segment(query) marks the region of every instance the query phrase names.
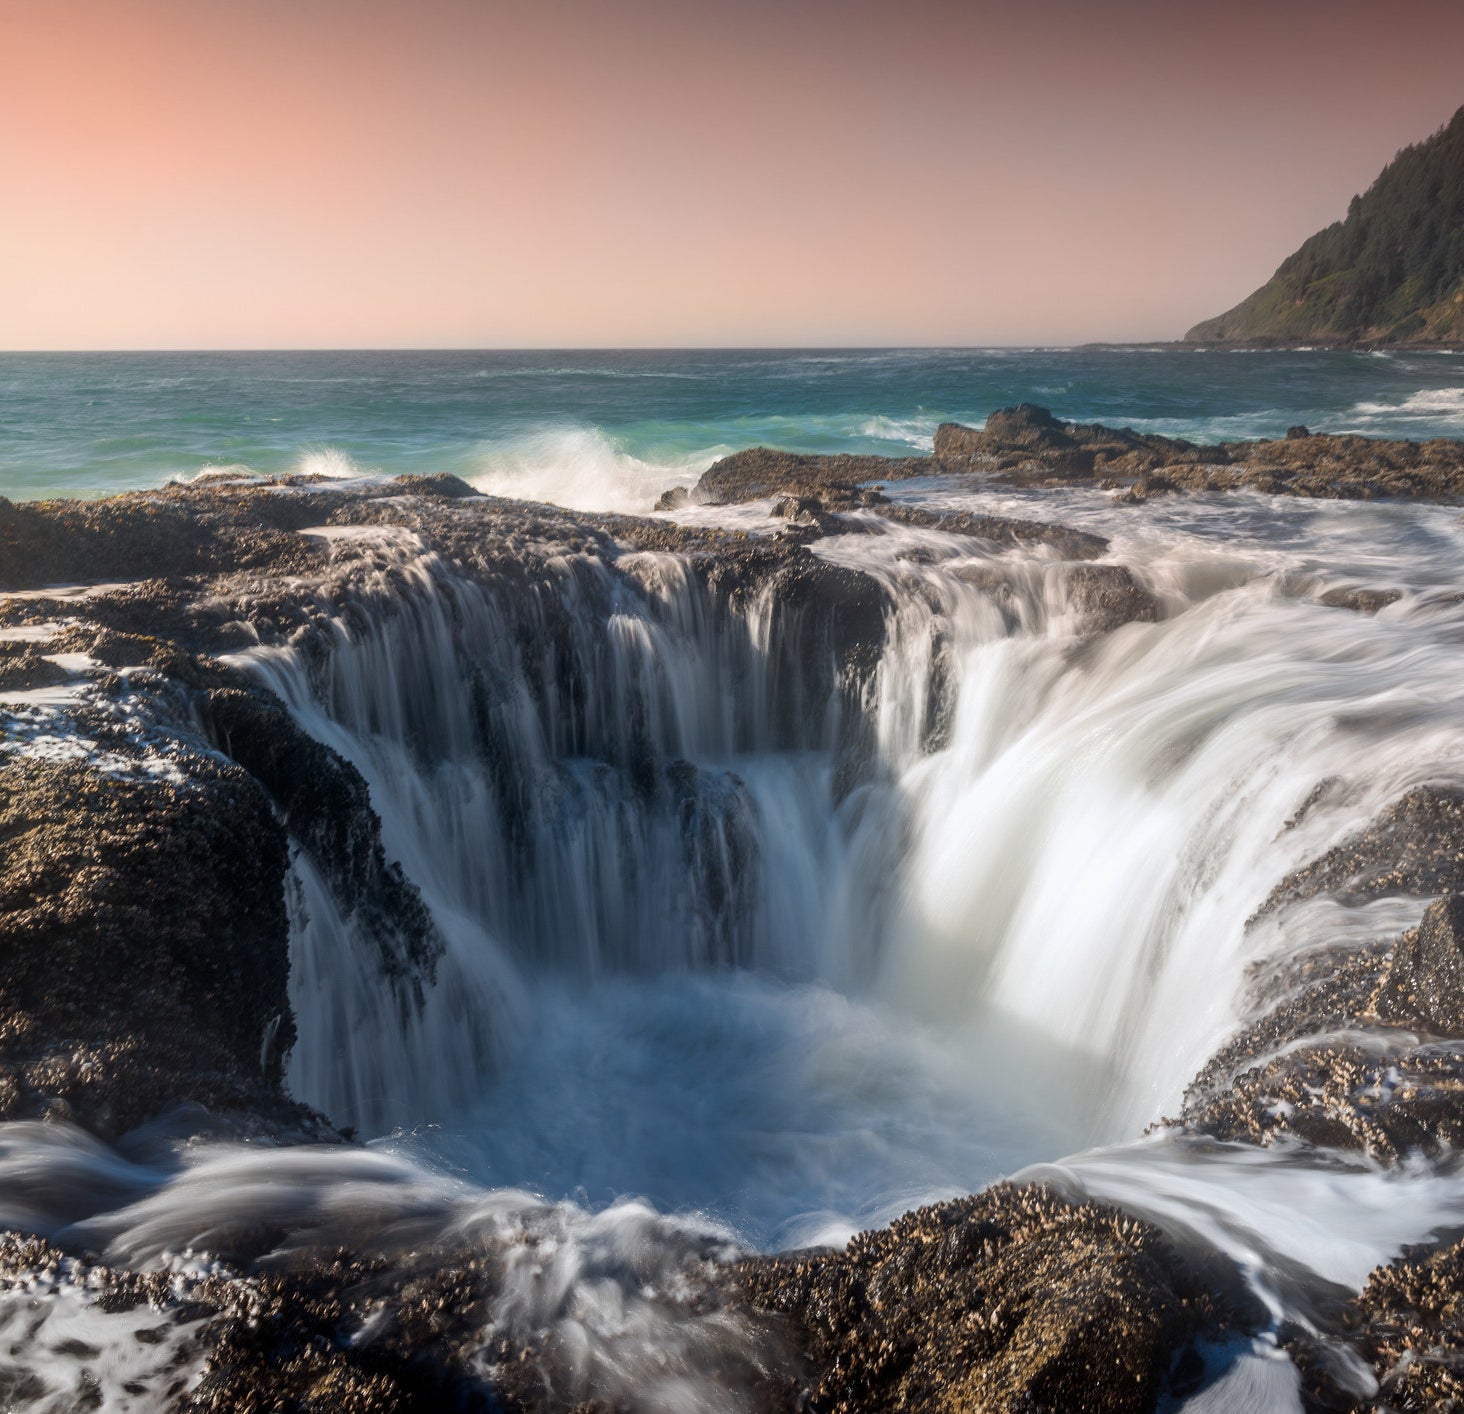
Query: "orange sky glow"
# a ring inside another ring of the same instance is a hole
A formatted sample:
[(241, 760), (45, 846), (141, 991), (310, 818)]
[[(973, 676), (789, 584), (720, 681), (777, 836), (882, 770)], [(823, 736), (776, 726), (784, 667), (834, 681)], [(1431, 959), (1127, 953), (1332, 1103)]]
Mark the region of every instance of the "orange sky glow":
[(1426, 0), (1235, 3), (870, 3), (415, 0), (0, 0), (0, 348), (505, 347), (1056, 343), (1167, 338), (1244, 297), (1308, 233), (1337, 218), (1398, 147), (1430, 134), (1463, 102), (1464, 5)]

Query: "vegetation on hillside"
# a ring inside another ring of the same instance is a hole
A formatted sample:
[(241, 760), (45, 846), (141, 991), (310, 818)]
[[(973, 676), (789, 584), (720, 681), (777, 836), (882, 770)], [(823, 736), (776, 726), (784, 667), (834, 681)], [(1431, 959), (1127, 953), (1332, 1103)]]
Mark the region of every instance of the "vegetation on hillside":
[(1315, 234), (1281, 265), (1269, 282), (1233, 309), (1188, 331), (1190, 341), (1318, 342), (1464, 342), (1464, 112), (1464, 107), (1431, 138), (1400, 151), (1364, 195), (1353, 197), (1346, 218)]

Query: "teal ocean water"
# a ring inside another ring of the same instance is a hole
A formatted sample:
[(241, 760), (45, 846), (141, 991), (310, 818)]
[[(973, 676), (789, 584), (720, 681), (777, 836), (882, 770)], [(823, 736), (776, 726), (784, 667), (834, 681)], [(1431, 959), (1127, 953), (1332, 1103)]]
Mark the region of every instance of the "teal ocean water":
[(759, 442), (801, 451), (903, 454), (927, 449), (941, 420), (979, 423), (993, 408), (1028, 399), (1075, 420), (1099, 420), (1201, 439), (1274, 436), (1298, 421), (1316, 429), (1411, 437), (1464, 436), (1464, 357), (1432, 353), (1238, 352), (1157, 347), (1050, 350), (583, 352), (367, 352), (0, 355), (0, 494), (14, 499), (95, 495), (149, 487), (223, 466), (266, 474), (309, 470), (333, 475), (453, 472), (490, 491), (597, 509), (644, 509), (667, 484), (690, 481), (718, 456)]

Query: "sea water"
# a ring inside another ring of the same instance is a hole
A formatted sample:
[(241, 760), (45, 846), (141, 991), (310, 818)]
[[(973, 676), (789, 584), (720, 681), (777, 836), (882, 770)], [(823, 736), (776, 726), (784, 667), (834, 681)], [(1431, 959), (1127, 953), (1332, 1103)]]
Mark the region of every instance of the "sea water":
[(1030, 400), (1068, 419), (1095, 420), (1200, 440), (1282, 435), (1289, 426), (1415, 438), (1464, 435), (1464, 358), (1436, 352), (1232, 351), (1172, 346), (1025, 350), (354, 352), (116, 354), (0, 354), (0, 495), (18, 499), (140, 489), (216, 467), (332, 475), (451, 472), (488, 491), (595, 509), (644, 510), (670, 484), (688, 484), (719, 455), (760, 443), (803, 452), (928, 453), (936, 425), (945, 420), (979, 424), (993, 408)]

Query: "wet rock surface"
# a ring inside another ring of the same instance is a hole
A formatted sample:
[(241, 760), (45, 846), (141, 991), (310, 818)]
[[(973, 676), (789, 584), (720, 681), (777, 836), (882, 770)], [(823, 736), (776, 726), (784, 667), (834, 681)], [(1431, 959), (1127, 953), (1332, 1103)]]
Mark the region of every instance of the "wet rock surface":
[(1284, 438), (1204, 445), (1129, 429), (1061, 421), (1046, 408), (1024, 404), (993, 411), (981, 429), (948, 423), (937, 428), (930, 457), (808, 456), (757, 447), (722, 459), (704, 474), (692, 498), (715, 505), (784, 494), (811, 495), (828, 488), (852, 489), (866, 483), (899, 481), (917, 477), (976, 473), (995, 482), (1019, 486), (1094, 485), (1123, 492), (1121, 499), (1135, 502), (1173, 491), (1222, 491), (1248, 489), (1264, 493), (1335, 499), (1403, 498), (1453, 502), (1464, 496), (1464, 443), (1454, 440), (1392, 441), (1349, 434), (1321, 434), (1294, 427)]
[(982, 539), (1004, 547), (1039, 544), (1050, 546), (1064, 558), (1082, 560), (1098, 558), (1108, 552), (1108, 542), (1101, 537), (1064, 526), (1000, 516), (977, 515), (965, 512), (938, 512), (919, 507), (900, 505), (884, 505), (876, 508), (877, 514), (896, 523)]
[(1418, 927), (1397, 942), (1389, 967), (1372, 1000), (1372, 1009), (1380, 1018), (1445, 1036), (1464, 1036), (1464, 897), (1452, 894), (1429, 905)]
[(1436, 1249), (1418, 1248), (1405, 1252), (1397, 1262), (1377, 1268), (1342, 1318), (1351, 1347), (1370, 1368), (1378, 1382), (1376, 1395), (1359, 1397), (1346, 1390), (1321, 1367), (1303, 1385), (1314, 1410), (1352, 1414), (1370, 1414), (1374, 1411), (1413, 1411), (1446, 1414), (1464, 1402), (1464, 1242), (1453, 1242)]
[(1327, 892), (1352, 902), (1398, 894), (1427, 896), (1464, 890), (1464, 791), (1449, 787), (1423, 786), (1406, 793), (1366, 829), (1279, 882), (1262, 907), (1262, 913)]
[(1280, 882), (1259, 916), (1327, 894), (1348, 901), (1445, 893), (1427, 906), (1417, 927), (1392, 940), (1304, 955), (1276, 968), (1257, 966), (1249, 979), (1251, 1021), (1209, 1061), (1189, 1087), (1178, 1123), (1221, 1139), (1267, 1144), (1287, 1135), (1313, 1145), (1358, 1150), (1388, 1162), (1416, 1152), (1435, 1155), (1464, 1142), (1464, 899), (1456, 892), (1464, 875), (1464, 796), (1450, 787), (1419, 787), (1386, 808), (1371, 825)]
[(1137, 582), (1130, 570), (1123, 565), (1078, 565), (1068, 575), (1069, 592), (1075, 606), (1083, 616), (1090, 632), (1107, 632), (1132, 622), (1156, 622), (1161, 616), (1161, 607), (1157, 598)]
[[(636, 556), (678, 553), (717, 613), (771, 603), (771, 693), (792, 745), (842, 683), (853, 701), (879, 658), (890, 601), (874, 578), (814, 556), (792, 536), (757, 537), (631, 517), (578, 515), (481, 496), (449, 477), (362, 489), (221, 481), (82, 506), (0, 506), (0, 589), (42, 592), (0, 601), (0, 628), (46, 630), (46, 639), (4, 644), (0, 690), (68, 682), (56, 653), (87, 654), (83, 691), (64, 710), (66, 734), (26, 707), (7, 713), (0, 778), (0, 1116), (72, 1119), (108, 1138), (188, 1101), (208, 1107), (214, 1124), (261, 1139), (337, 1139), (324, 1120), (287, 1100), (280, 1079), (292, 1032), (283, 890), (291, 850), (307, 851), (380, 946), (382, 968), (409, 1006), (430, 979), (441, 946), (419, 895), (386, 858), (363, 779), (350, 764), (300, 731), (281, 702), (218, 655), (287, 642), (326, 654), (322, 625), (354, 614), (401, 570), (354, 547), (358, 527), (401, 538), (477, 583), (547, 604), (534, 632), (567, 642), (569, 611), (542, 594), (552, 562), (607, 566), (624, 592), (645, 593)], [(1199, 1380), (1200, 1346), (1258, 1325), (1228, 1265), (1112, 1208), (1045, 1189), (1004, 1187), (918, 1212), (837, 1252), (688, 1266), (677, 1292), (655, 1296), (710, 1323), (701, 1366), (764, 1410), (1148, 1410)], [(1263, 914), (1327, 893), (1346, 899), (1444, 895), (1404, 937), (1257, 969), (1251, 1020), (1195, 1079), (1176, 1124), (1219, 1138), (1266, 1145), (1280, 1138), (1363, 1151), (1385, 1161), (1464, 1145), (1464, 792), (1427, 785), (1278, 886)], [(183, 1410), (614, 1409), (554, 1322), (494, 1324), (490, 1317), (506, 1283), (503, 1250), (491, 1243), (381, 1258), (348, 1251), (311, 1252), (271, 1266), (254, 1250), (229, 1253), (215, 1274), (183, 1280), (89, 1262), (91, 1289), (120, 1309), (156, 1310), (160, 1325), (191, 1323), (202, 1376), (166, 1396)], [(1019, 408), (981, 432), (941, 429), (934, 459), (814, 458), (745, 454), (713, 468), (712, 492), (788, 498), (783, 519), (820, 537), (884, 520), (1054, 553), (1092, 632), (1157, 619), (1160, 605), (1097, 537), (1050, 524), (894, 506), (860, 483), (963, 469), (1034, 481), (1131, 476), (1187, 486), (1169, 441), (1080, 427)], [(1376, 1371), (1394, 1408), (1449, 1408), (1457, 1365), (1459, 1248), (1443, 1248), (1379, 1270), (1338, 1330)], [(1372, 494), (1444, 495), (1448, 458), (1377, 444)], [(724, 834), (694, 768), (677, 762), (641, 782), (673, 800), (692, 842)], [(1284, 489), (1299, 494), (1365, 494), (1318, 486), (1347, 439), (1297, 438)], [(82, 1257), (15, 1238), (0, 1246), (0, 1285)], [(1263, 489), (1260, 453), (1192, 465), (1203, 470)], [(42, 586), (127, 580), (83, 601)], [(862, 742), (851, 724), (840, 778), (857, 779)], [(1350, 1398), (1310, 1373), (1316, 1407), (1384, 1407), (1320, 1402)], [(741, 870), (712, 881), (730, 894)]]
[(1201, 1364), (1194, 1345), (1202, 1338), (1218, 1339), (1258, 1318), (1225, 1263), (1194, 1253), (1182, 1254), (1152, 1226), (1102, 1204), (1073, 1202), (1049, 1188), (998, 1185), (979, 1195), (909, 1213), (887, 1229), (860, 1235), (842, 1252), (759, 1260), (740, 1269), (747, 1301), (788, 1318), (810, 1367), (808, 1383), (791, 1391), (790, 1407), (850, 1414), (854, 1411), (900, 1409), (929, 1414), (963, 1411), (1150, 1411), (1162, 1393), (1192, 1386)]
[[(264, 791), (243, 771), (193, 749), (180, 748), (151, 771), (149, 758), (118, 751), (108, 770), (82, 762), (0, 754), (0, 956), (0, 1115), (74, 1118), (103, 1135), (116, 1134), (185, 1099), (223, 1110), (292, 1111), (279, 1090), (280, 1058), (293, 1033), (286, 994), (287, 946), (282, 891), (287, 846)], [(85, 722), (102, 752), (107, 749), (106, 724)], [(261, 1057), (269, 1032), (279, 1043)]]
[(1137, 499), (1168, 490), (1201, 491), (1251, 489), (1266, 493), (1328, 498), (1400, 497), (1452, 501), (1464, 493), (1464, 446), (1453, 440), (1391, 441), (1354, 435), (1311, 434), (1295, 428), (1285, 438), (1204, 445), (1100, 424), (1062, 423), (1044, 408), (1024, 405), (995, 412), (981, 431), (946, 423), (935, 433), (935, 459), (946, 464), (967, 462), (1018, 482), (1098, 482), (1135, 489)]
[[(767, 599), (774, 710), (794, 745), (821, 723), (831, 695), (848, 689), (851, 709), (883, 643), (887, 597), (876, 581), (784, 542), (617, 516), (590, 517), (483, 497), (449, 477), (357, 487), (222, 479), (89, 504), (0, 505), (0, 692), (64, 686), (58, 706), (0, 705), (0, 1081), (0, 1116), (69, 1118), (108, 1138), (183, 1103), (237, 1115), (245, 1130), (329, 1133), (322, 1121), (285, 1099), (281, 1070), (293, 1038), (284, 893), (291, 851), (307, 853), (347, 914), (377, 946), (382, 973), (408, 1007), (420, 1004), (442, 946), (416, 888), (386, 859), (365, 783), (355, 768), (305, 733), (259, 680), (215, 655), (291, 643), (326, 660), (332, 622), (368, 621), (382, 595), (409, 591), (393, 561), (370, 547), (396, 540), (526, 609), (521, 634), (543, 636), (546, 662), (577, 630), (576, 613), (613, 614), (612, 601), (563, 602), (549, 565), (601, 564), (641, 596), (639, 553), (681, 553), (717, 613), (743, 612)], [(686, 816), (691, 854), (707, 832), (709, 782), (688, 802), (664, 784), (651, 754), (619, 764)], [(533, 789), (503, 762), (508, 795)], [(567, 680), (552, 690), (583, 699), (587, 685)], [(67, 652), (87, 666), (73, 670), (54, 660)]]
[(907, 479), (932, 473), (931, 459), (920, 457), (897, 459), (846, 454), (827, 456), (797, 454), (759, 446), (733, 454), (716, 462), (698, 481), (691, 499), (711, 505), (733, 504), (773, 496), (819, 496), (824, 494), (853, 498), (864, 483)]

